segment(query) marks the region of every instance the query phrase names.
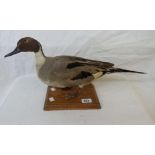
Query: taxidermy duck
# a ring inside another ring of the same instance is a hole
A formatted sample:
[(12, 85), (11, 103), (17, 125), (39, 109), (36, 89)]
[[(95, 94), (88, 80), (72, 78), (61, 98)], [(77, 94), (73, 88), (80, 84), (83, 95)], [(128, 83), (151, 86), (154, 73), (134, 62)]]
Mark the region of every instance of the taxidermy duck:
[(106, 74), (109, 74), (119, 72), (124, 72), (137, 73), (144, 74), (143, 72), (133, 71), (114, 67), (114, 64), (108, 62), (104, 62), (93, 60), (91, 60), (79, 57), (73, 56), (64, 56), (48, 57), (44, 55), (43, 50), (41, 45), (38, 41), (34, 39), (29, 37), (25, 37), (25, 38), (20, 39), (17, 44), (17, 46), (14, 50), (14, 51), (4, 56), (8, 57), (21, 52), (33, 52), (35, 53), (36, 61), (36, 67), (37, 73), (42, 82), (43, 82), (49, 86), (51, 86), (55, 88), (70, 88), (76, 86), (83, 86), (89, 84), (95, 79), (97, 79), (101, 77)]

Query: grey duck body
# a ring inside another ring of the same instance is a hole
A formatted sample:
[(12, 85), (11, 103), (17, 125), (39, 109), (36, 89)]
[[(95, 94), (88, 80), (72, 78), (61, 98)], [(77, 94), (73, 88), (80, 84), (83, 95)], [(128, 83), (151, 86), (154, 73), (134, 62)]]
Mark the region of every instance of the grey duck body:
[[(50, 86), (63, 88), (67, 87), (71, 87), (80, 85), (84, 85), (89, 83), (93, 81), (95, 78), (95, 74), (100, 73), (98, 72), (103, 73), (102, 71), (113, 66), (114, 65), (110, 63), (97, 61), (89, 60), (83, 58), (71, 56), (59, 56), (55, 57), (46, 57), (44, 64), (42, 65), (38, 71), (38, 75), (41, 80), (45, 83)], [(104, 74), (100, 74), (99, 76), (100, 76)]]

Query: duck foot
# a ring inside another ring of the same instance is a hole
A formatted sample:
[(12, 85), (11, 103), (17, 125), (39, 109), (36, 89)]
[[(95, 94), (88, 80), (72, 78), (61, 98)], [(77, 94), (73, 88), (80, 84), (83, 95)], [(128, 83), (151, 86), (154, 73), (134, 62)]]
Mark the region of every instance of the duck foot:
[(75, 88), (65, 88), (62, 90), (66, 91), (65, 95), (65, 99), (72, 99), (78, 97), (79, 93), (77, 89)]
[(68, 99), (72, 99), (78, 97), (78, 93), (76, 92), (70, 92), (64, 96), (66, 97), (64, 98)]

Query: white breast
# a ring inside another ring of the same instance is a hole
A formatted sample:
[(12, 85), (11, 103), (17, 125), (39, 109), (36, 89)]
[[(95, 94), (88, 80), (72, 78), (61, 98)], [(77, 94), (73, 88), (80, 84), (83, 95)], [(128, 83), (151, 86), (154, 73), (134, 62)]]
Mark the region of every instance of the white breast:
[(46, 60), (45, 57), (42, 52), (40, 48), (39, 51), (35, 53), (36, 59), (36, 68), (38, 73), (39, 70), (42, 66), (42, 64), (43, 66)]

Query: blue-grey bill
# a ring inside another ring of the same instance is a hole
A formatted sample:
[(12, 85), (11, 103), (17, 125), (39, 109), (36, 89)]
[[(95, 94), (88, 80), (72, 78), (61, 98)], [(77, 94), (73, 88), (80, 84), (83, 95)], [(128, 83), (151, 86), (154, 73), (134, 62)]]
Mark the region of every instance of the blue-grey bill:
[(7, 54), (3, 57), (7, 57), (20, 53), (21, 52), (19, 48), (17, 48), (12, 52)]

